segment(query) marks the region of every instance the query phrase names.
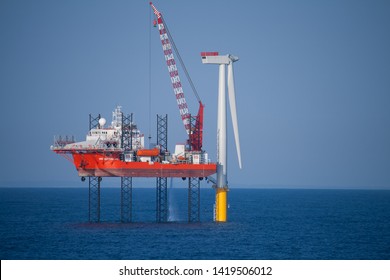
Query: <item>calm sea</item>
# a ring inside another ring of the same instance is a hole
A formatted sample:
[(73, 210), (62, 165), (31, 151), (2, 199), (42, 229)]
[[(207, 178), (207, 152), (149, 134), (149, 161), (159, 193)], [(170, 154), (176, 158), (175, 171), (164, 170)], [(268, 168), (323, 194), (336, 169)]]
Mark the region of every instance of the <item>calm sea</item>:
[(232, 189), (229, 193), (229, 222), (222, 225), (212, 222), (214, 195), (213, 189), (201, 189), (201, 223), (189, 224), (185, 222), (187, 215), (187, 190), (174, 188), (169, 189), (170, 218), (173, 222), (162, 224), (155, 223), (155, 189), (133, 189), (134, 208), (133, 214), (134, 224), (120, 224), (120, 188), (101, 188), (101, 224), (88, 224), (88, 188), (0, 188), (0, 259), (7, 259), (386, 259), (390, 259), (390, 190), (322, 190), (278, 189)]

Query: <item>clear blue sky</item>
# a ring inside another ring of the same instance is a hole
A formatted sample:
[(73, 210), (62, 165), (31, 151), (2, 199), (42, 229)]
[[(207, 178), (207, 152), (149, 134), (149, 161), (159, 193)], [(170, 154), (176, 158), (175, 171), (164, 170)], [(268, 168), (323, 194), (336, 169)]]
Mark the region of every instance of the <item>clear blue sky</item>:
[[(233, 187), (244, 186), (273, 186), (390, 187), (390, 1), (344, 1), (340, 0), (320, 1), (297, 1), (155, 0), (155, 5), (162, 12), (206, 108), (205, 115), (205, 147), (214, 160), (216, 152), (216, 109), (218, 78), (218, 68), (201, 64), (200, 51), (218, 51), (223, 54), (231, 53), (240, 57), (234, 68), (243, 162), (243, 169), (239, 171), (231, 127), (229, 131), (229, 181)], [(148, 91), (150, 10), (149, 1), (49, 0), (0, 0), (0, 69), (1, 131), (0, 144), (2, 148), (0, 186), (26, 182), (33, 184), (60, 182), (65, 184), (79, 181), (74, 166), (49, 150), (55, 134), (72, 134), (79, 140), (83, 140), (88, 129), (88, 113), (102, 114), (110, 121), (112, 109), (119, 103), (126, 112), (133, 112), (140, 129), (148, 134)], [(169, 117), (169, 146), (172, 151), (176, 142), (182, 142), (186, 137), (179, 116), (156, 29), (152, 29), (152, 131), (155, 138), (155, 114), (167, 113)], [(191, 112), (196, 113), (197, 105), (188, 85), (183, 84)]]

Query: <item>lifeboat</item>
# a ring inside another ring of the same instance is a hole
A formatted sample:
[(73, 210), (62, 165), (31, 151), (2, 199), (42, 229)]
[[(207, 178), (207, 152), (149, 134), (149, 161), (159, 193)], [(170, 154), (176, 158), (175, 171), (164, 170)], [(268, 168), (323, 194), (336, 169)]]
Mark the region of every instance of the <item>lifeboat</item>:
[(137, 152), (137, 156), (148, 156), (146, 157), (158, 156), (160, 154), (160, 150), (158, 148), (155, 148), (151, 149), (139, 149)]

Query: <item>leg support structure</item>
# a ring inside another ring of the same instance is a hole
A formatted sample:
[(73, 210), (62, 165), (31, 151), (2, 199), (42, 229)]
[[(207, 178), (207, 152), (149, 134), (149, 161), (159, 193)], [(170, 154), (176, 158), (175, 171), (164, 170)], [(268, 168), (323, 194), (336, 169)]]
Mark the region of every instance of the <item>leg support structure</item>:
[(132, 177), (121, 177), (121, 222), (124, 223), (128, 223), (132, 222)]
[(200, 222), (200, 182), (199, 178), (188, 178), (188, 221), (189, 223), (194, 222)]
[[(156, 180), (156, 221), (161, 223), (162, 222), (168, 222), (168, 197), (167, 178), (157, 177)], [(168, 119), (167, 115), (157, 115), (157, 145), (160, 146), (160, 151), (163, 156), (167, 152), (168, 138), (167, 132), (168, 130)]]
[(158, 177), (157, 179), (156, 177), (156, 221), (160, 223), (167, 222), (168, 220), (168, 195), (167, 182), (167, 178)]
[(100, 189), (101, 177), (89, 177), (89, 222), (93, 222), (96, 223), (100, 222)]

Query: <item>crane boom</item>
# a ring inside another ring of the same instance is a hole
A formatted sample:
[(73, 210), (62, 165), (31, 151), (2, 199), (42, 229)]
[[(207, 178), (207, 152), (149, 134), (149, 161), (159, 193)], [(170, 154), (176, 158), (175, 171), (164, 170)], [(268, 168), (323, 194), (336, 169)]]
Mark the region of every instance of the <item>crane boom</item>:
[(178, 106), (183, 123), (186, 131), (189, 135), (190, 132), (190, 115), (180, 79), (178, 71), (172, 49), (171, 45), (161, 14), (151, 2), (150, 3), (153, 11), (156, 16), (163, 50), (168, 69)]
[[(157, 22), (164, 55), (171, 81), (182, 120), (186, 131), (189, 136), (189, 143), (191, 147), (191, 150), (197, 151), (201, 151), (202, 147), (203, 133), (203, 114), (204, 106), (200, 100), (196, 92), (194, 92), (199, 102), (199, 107), (198, 114), (195, 119), (195, 124), (191, 125), (191, 117), (185, 97), (175, 60), (172, 48), (171, 41), (175, 50), (178, 55), (181, 63), (181, 58), (177, 51), (177, 50), (164, 22), (162, 14), (157, 9), (150, 1), (150, 5), (157, 18)], [(194, 87), (190, 78), (188, 77), (192, 87)], [(183, 66), (187, 76), (188, 74), (183, 64)]]

